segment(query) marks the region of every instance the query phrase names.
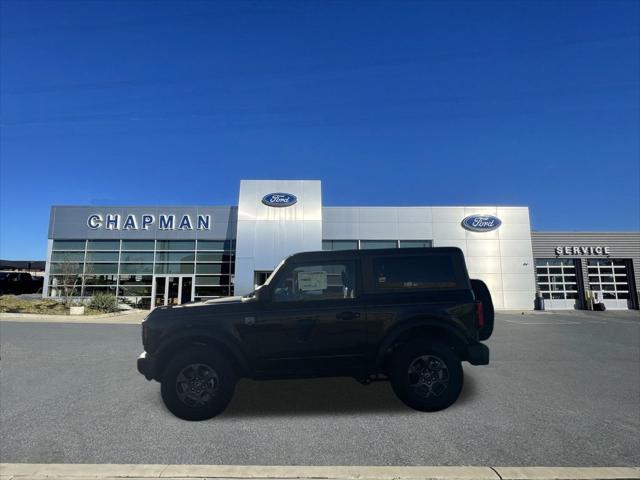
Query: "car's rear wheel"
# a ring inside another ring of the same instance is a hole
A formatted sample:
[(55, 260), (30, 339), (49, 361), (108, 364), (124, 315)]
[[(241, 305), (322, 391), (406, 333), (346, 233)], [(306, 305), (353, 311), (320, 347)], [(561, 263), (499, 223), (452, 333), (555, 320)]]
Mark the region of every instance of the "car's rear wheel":
[(208, 419), (222, 413), (232, 398), (236, 381), (236, 376), (231, 365), (225, 357), (216, 352), (204, 347), (195, 347), (177, 353), (168, 363), (163, 375), (161, 385), (161, 392), (164, 403), (171, 412), (178, 417), (186, 420), (195, 421)]
[(441, 343), (424, 341), (414, 341), (400, 347), (393, 359), (391, 373), (391, 382), (394, 392), (405, 404), (414, 409), (422, 411), (438, 411), (446, 408), (455, 402), (459, 396), (463, 385), (463, 372), (460, 359), (452, 349)]

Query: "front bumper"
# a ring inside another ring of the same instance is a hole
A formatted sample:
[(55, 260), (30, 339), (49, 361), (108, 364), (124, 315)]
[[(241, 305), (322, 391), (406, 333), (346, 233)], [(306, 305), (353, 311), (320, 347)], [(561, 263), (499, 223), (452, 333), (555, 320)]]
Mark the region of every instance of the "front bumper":
[(153, 364), (146, 351), (140, 354), (137, 359), (137, 368), (140, 373), (145, 376), (146, 380), (153, 380)]
[(489, 364), (489, 360), (490, 354), (489, 348), (485, 345), (481, 343), (477, 343), (468, 346), (468, 351), (467, 349), (469, 363), (473, 365), (485, 365)]

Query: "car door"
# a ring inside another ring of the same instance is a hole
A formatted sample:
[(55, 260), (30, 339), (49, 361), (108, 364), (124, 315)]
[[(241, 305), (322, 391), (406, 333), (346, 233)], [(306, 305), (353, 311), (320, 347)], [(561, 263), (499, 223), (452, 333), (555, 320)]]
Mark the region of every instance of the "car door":
[(364, 310), (358, 306), (357, 263), (352, 260), (328, 260), (291, 264), (275, 279), (271, 287), (271, 301), (257, 316), (255, 325), (257, 370), (276, 376), (310, 376), (347, 375), (362, 368), (365, 334), (365, 319)]

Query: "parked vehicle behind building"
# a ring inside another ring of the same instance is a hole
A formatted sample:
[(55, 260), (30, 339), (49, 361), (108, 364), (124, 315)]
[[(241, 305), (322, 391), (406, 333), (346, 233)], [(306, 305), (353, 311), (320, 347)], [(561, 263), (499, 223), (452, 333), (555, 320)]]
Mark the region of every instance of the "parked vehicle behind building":
[(35, 293), (42, 289), (42, 277), (32, 277), (29, 273), (19, 272), (0, 272), (0, 294), (11, 294), (15, 295)]
[(138, 369), (147, 379), (161, 382), (162, 398), (171, 412), (182, 419), (199, 420), (210, 418), (222, 412), (230, 401), (238, 378), (269, 379), (344, 376), (354, 377), (365, 384), (377, 380), (389, 380), (396, 395), (408, 406), (421, 411), (442, 410), (456, 401), (463, 386), (462, 360), (477, 365), (489, 364), (489, 348), (480, 341), (488, 339), (493, 330), (493, 307), (490, 294), (483, 282), (469, 279), (462, 251), (456, 247), (433, 248), (329, 251), (294, 254), (283, 261), (263, 286), (246, 296), (226, 298), (153, 310), (142, 324), (142, 338), (145, 351), (138, 359)]

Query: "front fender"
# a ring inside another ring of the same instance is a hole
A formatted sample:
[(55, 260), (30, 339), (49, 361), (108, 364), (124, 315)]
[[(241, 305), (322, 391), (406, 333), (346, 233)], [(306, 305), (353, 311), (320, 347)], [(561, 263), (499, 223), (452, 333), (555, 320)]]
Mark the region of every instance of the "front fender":
[(248, 371), (248, 364), (246, 356), (237, 340), (231, 335), (225, 332), (211, 332), (206, 329), (193, 328), (180, 331), (163, 340), (153, 354), (154, 362), (153, 377), (158, 378), (171, 355), (175, 351), (192, 344), (198, 344), (211, 345), (219, 349), (230, 358), (237, 368), (241, 370), (238, 374)]

